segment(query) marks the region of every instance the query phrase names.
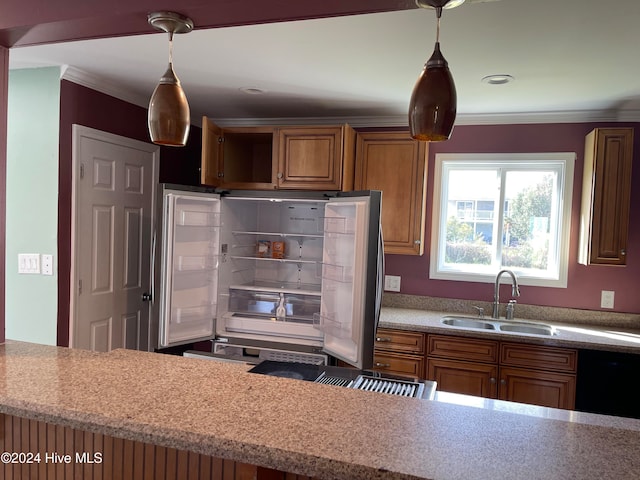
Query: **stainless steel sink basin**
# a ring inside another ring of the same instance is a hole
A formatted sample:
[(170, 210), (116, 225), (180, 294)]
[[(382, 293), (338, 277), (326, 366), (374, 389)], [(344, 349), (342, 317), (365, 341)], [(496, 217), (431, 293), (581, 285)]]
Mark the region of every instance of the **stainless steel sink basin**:
[(510, 324), (503, 323), (499, 324), (499, 331), (531, 334), (551, 336), (555, 334), (555, 329), (551, 326), (547, 325), (535, 324)]
[(507, 332), (547, 336), (557, 335), (556, 329), (549, 325), (539, 323), (525, 322), (521, 322), (502, 319), (487, 319), (476, 317), (452, 316), (446, 316), (441, 319), (441, 324), (453, 327), (496, 331), (499, 332)]
[(476, 318), (462, 317), (447, 316), (442, 318), (441, 322), (446, 325), (457, 327), (466, 328), (471, 328), (489, 330), (495, 330), (495, 326), (493, 323)]

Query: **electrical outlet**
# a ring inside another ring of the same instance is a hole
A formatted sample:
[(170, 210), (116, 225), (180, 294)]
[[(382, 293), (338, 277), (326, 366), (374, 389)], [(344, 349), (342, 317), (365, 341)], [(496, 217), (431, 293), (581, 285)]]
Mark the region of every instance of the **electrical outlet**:
[(612, 309), (614, 308), (614, 300), (615, 292), (613, 291), (607, 291), (603, 290), (602, 292), (601, 290), (601, 308), (605, 308)]
[(384, 290), (388, 291), (399, 292), (400, 292), (401, 278), (400, 276), (386, 275), (385, 274), (385, 279)]
[(42, 276), (43, 275), (49, 275), (49, 276), (53, 275), (53, 255), (47, 254), (42, 254), (41, 261)]

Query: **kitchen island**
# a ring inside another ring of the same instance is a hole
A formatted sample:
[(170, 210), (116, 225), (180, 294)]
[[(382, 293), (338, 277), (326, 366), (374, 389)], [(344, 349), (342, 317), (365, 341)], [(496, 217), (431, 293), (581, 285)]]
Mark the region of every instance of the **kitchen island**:
[[(90, 469), (96, 478), (117, 478), (112, 469), (132, 466), (134, 478), (221, 478), (226, 464), (231, 478), (422, 479), (617, 479), (633, 478), (640, 469), (637, 447), (640, 443), (640, 421), (538, 408), (535, 415), (514, 403), (509, 411), (395, 396), (248, 373), (247, 366), (127, 350), (102, 353), (16, 342), (0, 345), (0, 411), (3, 415), (1, 451), (17, 454), (40, 454), (40, 463), (4, 464), (6, 478), (30, 478), (41, 478), (39, 472), (67, 469)], [(62, 458), (69, 452), (70, 463), (52, 465), (54, 452)]]

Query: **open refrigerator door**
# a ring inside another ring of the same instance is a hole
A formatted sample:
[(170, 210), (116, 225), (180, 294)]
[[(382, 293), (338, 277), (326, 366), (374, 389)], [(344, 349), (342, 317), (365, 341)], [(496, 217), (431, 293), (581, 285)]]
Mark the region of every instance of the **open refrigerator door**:
[(218, 195), (166, 190), (162, 193), (163, 217), (161, 250), (159, 335), (158, 346), (164, 348), (200, 339), (207, 339), (213, 337), (218, 289), (218, 261), (220, 226), (220, 200)]
[(365, 307), (368, 253), (369, 211), (369, 197), (339, 197), (328, 202), (325, 208), (324, 229), (324, 247), (322, 265), (322, 288), (320, 313), (316, 318), (316, 327), (324, 333), (323, 351), (358, 368), (366, 368), (364, 356), (365, 344), (369, 335), (367, 331)]

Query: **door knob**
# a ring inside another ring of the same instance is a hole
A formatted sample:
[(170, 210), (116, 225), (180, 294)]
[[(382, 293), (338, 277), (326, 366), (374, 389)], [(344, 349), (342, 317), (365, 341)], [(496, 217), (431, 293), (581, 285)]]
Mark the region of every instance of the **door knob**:
[(146, 302), (151, 300), (151, 294), (150, 294), (146, 292), (142, 294), (142, 301)]

